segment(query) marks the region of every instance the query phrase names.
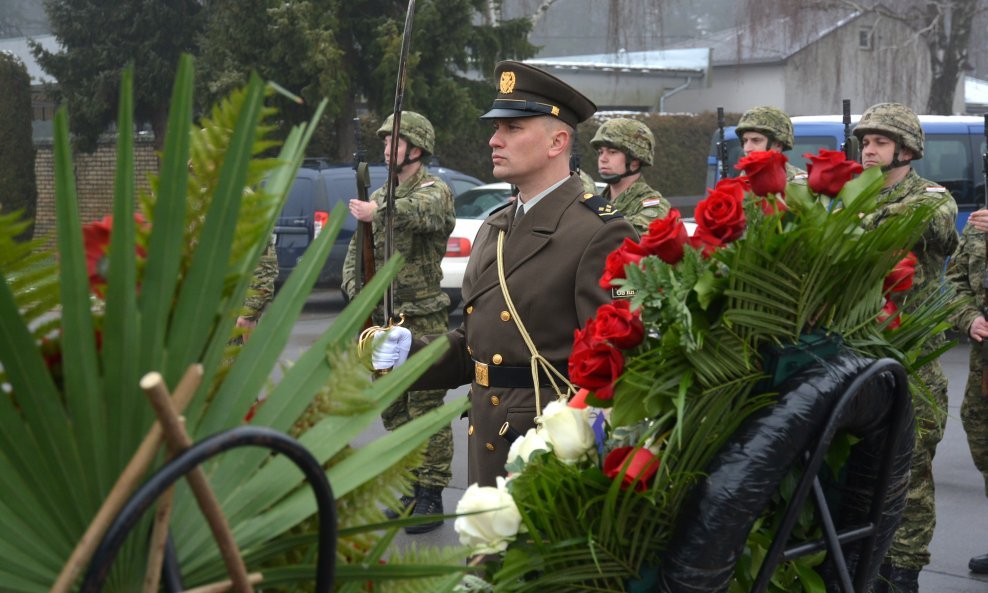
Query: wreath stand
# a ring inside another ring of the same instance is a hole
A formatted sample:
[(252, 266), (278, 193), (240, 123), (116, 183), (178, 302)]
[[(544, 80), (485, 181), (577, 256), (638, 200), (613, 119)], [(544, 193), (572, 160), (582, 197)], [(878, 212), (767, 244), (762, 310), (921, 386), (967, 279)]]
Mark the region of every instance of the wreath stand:
[[(865, 593), (871, 588), (905, 506), (913, 444), (913, 417), (906, 373), (901, 364), (889, 359), (875, 361), (845, 353), (805, 368), (780, 384), (778, 402), (749, 418), (715, 458), (677, 524), (659, 578), (658, 591), (669, 593), (726, 592), (750, 530), (791, 468), (800, 467), (802, 473), (792, 499), (783, 511), (781, 523), (753, 586), (752, 593), (765, 593), (776, 566), (785, 561), (826, 550), (826, 560), (818, 569), (829, 591), (848, 593)], [(843, 430), (859, 438), (847, 463), (843, 480), (826, 491), (817, 476), (835, 436)], [(816, 541), (790, 542), (791, 531), (806, 500), (811, 499), (824, 537)]]

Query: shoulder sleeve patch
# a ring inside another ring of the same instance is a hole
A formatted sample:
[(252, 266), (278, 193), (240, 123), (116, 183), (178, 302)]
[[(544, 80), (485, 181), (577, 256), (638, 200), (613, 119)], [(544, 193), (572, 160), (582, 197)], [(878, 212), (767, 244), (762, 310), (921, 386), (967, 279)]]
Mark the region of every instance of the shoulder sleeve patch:
[(657, 206), (661, 204), (663, 200), (662, 198), (651, 198), (642, 200), (642, 207), (650, 207)]
[(619, 218), (623, 218), (620, 212), (614, 208), (610, 201), (599, 195), (585, 193), (579, 202), (584, 205), (603, 219), (608, 220)]
[(926, 192), (935, 193), (944, 193), (948, 190), (945, 187), (941, 186), (930, 186), (925, 189)]
[(435, 184), (435, 180), (429, 180), (424, 182), (418, 187), (423, 188), (431, 186)]
[(797, 180), (808, 179), (808, 175), (804, 173), (802, 173), (793, 176), (793, 180)]

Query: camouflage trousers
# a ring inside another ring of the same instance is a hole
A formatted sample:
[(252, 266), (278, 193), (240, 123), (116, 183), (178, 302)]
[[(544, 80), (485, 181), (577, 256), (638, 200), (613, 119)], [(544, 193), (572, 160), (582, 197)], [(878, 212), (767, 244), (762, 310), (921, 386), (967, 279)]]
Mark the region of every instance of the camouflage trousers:
[(981, 368), (980, 351), (972, 346), (971, 359), (971, 367), (961, 408), (961, 419), (967, 438), (972, 458), (977, 469), (981, 472), (986, 485), (986, 496), (988, 496), (988, 397), (981, 395)]
[[(451, 466), (453, 454), (453, 441), (451, 425), (447, 425), (429, 439), (424, 452), (423, 464), (413, 471), (419, 484), (423, 486), (443, 488), (447, 486), (451, 478)], [(426, 391), (409, 391), (403, 394), (382, 412), (383, 425), (388, 431), (392, 431), (412, 420), (444, 404), (445, 390), (430, 390)], [(444, 309), (438, 312), (422, 316), (406, 317), (404, 326), (410, 330), (415, 338), (433, 335), (444, 335), (448, 330), (448, 312)]]
[[(911, 463), (910, 480), (903, 517), (894, 537), (887, 559), (893, 566), (920, 571), (930, 562), (929, 547), (936, 523), (935, 498), (932, 464), (936, 449), (943, 436), (946, 421), (947, 399), (947, 381), (939, 361), (934, 361), (919, 371), (922, 381), (929, 391), (929, 395), (913, 399), (916, 419), (915, 446)], [(936, 405), (926, 400), (930, 396)]]

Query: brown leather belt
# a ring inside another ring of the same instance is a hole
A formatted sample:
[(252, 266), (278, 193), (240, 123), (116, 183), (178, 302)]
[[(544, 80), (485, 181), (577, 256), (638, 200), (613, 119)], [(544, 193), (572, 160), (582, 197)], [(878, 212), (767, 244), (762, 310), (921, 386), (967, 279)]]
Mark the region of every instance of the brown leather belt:
[[(475, 376), (475, 382), (483, 387), (506, 388), (534, 388), (530, 366), (516, 366), (490, 365), (474, 360)], [(547, 375), (540, 369), (539, 373), (540, 387), (551, 387), (551, 383)]]

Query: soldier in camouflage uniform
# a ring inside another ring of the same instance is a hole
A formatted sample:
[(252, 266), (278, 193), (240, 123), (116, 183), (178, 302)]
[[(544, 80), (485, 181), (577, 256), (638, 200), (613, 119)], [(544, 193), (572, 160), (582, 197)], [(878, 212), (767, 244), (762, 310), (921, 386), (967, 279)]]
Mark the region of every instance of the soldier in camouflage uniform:
[[(896, 305), (907, 312), (918, 304), (909, 300), (932, 283), (939, 285), (946, 259), (952, 255), (958, 244), (956, 225), (957, 205), (946, 189), (918, 176), (909, 163), (923, 157), (924, 134), (917, 116), (906, 106), (894, 103), (883, 103), (871, 107), (862, 116), (853, 132), (861, 143), (861, 157), (864, 168), (880, 166), (885, 174), (885, 185), (879, 196), (877, 210), (864, 218), (865, 225), (872, 228), (920, 203), (938, 204), (936, 213), (913, 250), (918, 260), (912, 289), (895, 295)], [(947, 381), (939, 361), (935, 360), (919, 370), (919, 374), (930, 396), (914, 398), (917, 431), (905, 511), (882, 570), (886, 578), (877, 585), (876, 591), (914, 593), (918, 591), (918, 574), (929, 561), (928, 547), (933, 535), (935, 523), (934, 486), (932, 471), (932, 461), (946, 424)], [(943, 335), (932, 340), (923, 350), (928, 353), (943, 344)], [(931, 407), (929, 398), (937, 405)]]
[(278, 264), (274, 249), (273, 243), (269, 241), (265, 251), (261, 256), (257, 267), (254, 272), (246, 299), (241, 309), (240, 315), (237, 320), (236, 326), (244, 329), (244, 333), (236, 342), (241, 343), (245, 342), (251, 331), (255, 328), (260, 317), (264, 310), (274, 297), (274, 284), (279, 272)]
[[(742, 149), (745, 157), (752, 152), (773, 150), (780, 152), (791, 150), (794, 143), (794, 135), (792, 123), (788, 115), (780, 109), (768, 106), (762, 106), (750, 109), (743, 114), (736, 127), (735, 132), (742, 143)], [(786, 162), (787, 182), (805, 185), (808, 173)]]
[[(395, 192), (394, 232), (394, 251), (404, 257), (405, 265), (398, 274), (394, 292), (395, 312), (405, 316), (404, 326), (417, 336), (444, 335), (448, 330), (448, 309), (451, 301), (439, 286), (442, 278), (441, 261), (446, 251), (447, 241), (456, 223), (452, 191), (442, 180), (430, 174), (422, 161), (433, 153), (435, 138), (433, 125), (419, 113), (402, 111), (400, 126), (398, 185)], [(413, 515), (442, 515), (442, 490), (449, 484), (453, 451), (452, 428), (448, 425), (427, 442), (423, 465), (415, 470), (415, 496), (402, 496), (400, 503), (402, 508), (414, 505)], [(393, 430), (443, 404), (445, 390), (408, 391), (384, 411), (382, 417), (386, 430)], [(353, 199), (349, 202), (350, 211), (358, 220), (373, 223), (375, 261), (378, 267), (384, 264), (384, 224), (385, 188), (372, 193), (368, 202)], [(349, 244), (343, 272), (343, 289), (351, 299), (356, 293), (355, 263), (360, 249), (355, 237)], [(385, 141), (385, 159), (389, 157), (393, 116), (389, 116), (376, 133)], [(424, 533), (442, 526), (442, 520), (406, 527), (407, 533)], [(384, 320), (379, 312), (374, 320), (381, 326)]]
[(640, 235), (645, 234), (651, 221), (665, 216), (670, 209), (670, 205), (657, 190), (652, 189), (641, 177), (642, 166), (652, 166), (655, 140), (651, 131), (643, 122), (628, 118), (615, 118), (604, 122), (598, 129), (590, 144), (597, 150), (599, 175), (608, 186), (603, 195), (633, 225)]
[[(956, 291), (959, 308), (952, 319), (955, 328), (971, 337), (969, 373), (961, 409), (961, 418), (975, 465), (983, 475), (988, 493), (988, 398), (982, 393), (981, 384), (984, 365), (983, 358), (984, 340), (988, 335), (988, 322), (980, 305), (984, 299), (985, 289), (983, 284), (986, 271), (986, 239), (988, 231), (988, 210), (981, 210), (971, 214), (960, 240), (960, 245), (951, 262), (946, 275)], [(969, 568), (973, 573), (988, 574), (988, 554), (971, 558)]]

